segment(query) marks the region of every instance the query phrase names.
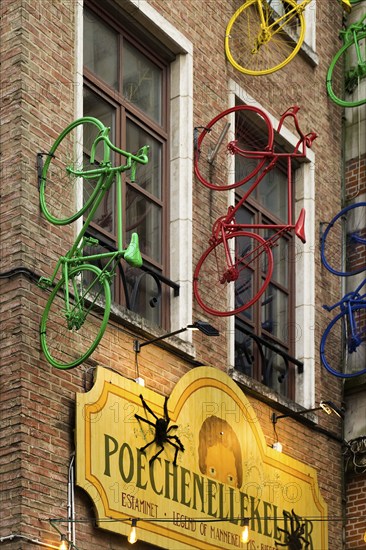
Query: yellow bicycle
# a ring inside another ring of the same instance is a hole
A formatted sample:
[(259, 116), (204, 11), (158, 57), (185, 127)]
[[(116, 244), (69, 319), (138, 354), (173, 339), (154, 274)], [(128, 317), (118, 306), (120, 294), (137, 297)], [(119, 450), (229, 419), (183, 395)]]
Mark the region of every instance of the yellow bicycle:
[[(305, 35), (305, 21), (303, 12), (312, 0), (304, 0), (300, 1), (294, 0), (246, 0), (232, 16), (226, 28), (225, 41), (225, 50), (227, 58), (234, 68), (245, 74), (256, 76), (270, 74), (282, 68), (292, 60), (301, 48)], [(346, 11), (352, 10), (350, 0), (339, 0)]]

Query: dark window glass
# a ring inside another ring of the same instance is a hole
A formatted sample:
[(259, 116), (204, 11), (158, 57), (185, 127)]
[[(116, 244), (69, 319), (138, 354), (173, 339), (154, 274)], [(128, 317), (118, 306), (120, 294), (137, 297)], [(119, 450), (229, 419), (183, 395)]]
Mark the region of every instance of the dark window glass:
[[(276, 246), (272, 249), (274, 260), (274, 267), (271, 283), (257, 302), (236, 317), (235, 324), (235, 369), (254, 378), (281, 394), (291, 398), (294, 398), (294, 367), (286, 359), (286, 355), (293, 356), (294, 302), (291, 298), (294, 294), (293, 253), (294, 244), (291, 234), (278, 239)], [(270, 224), (287, 223), (287, 171), (279, 163), (260, 182), (238, 213), (235, 220), (239, 223), (260, 224)], [(265, 275), (267, 267), (261, 256), (253, 272), (251, 284), (253, 293)], [(243, 196), (254, 180), (251, 180), (237, 190), (237, 201)], [(267, 240), (273, 233), (273, 229), (254, 229)], [(239, 145), (250, 150), (250, 144), (242, 141)], [(253, 129), (253, 139), (258, 139), (259, 130)], [(235, 168), (238, 173), (241, 169), (239, 158)]]
[[(154, 323), (168, 327), (169, 311), (168, 292), (163, 291), (157, 275), (169, 277), (168, 267), (169, 261), (164, 240), (168, 234), (168, 200), (167, 176), (168, 126), (167, 108), (169, 63), (154, 53), (150, 44), (129, 34), (129, 29), (113, 19), (88, 7), (84, 11), (84, 116), (96, 117), (109, 127), (111, 141), (120, 149), (134, 153), (145, 145), (149, 145), (149, 161), (147, 165), (137, 165), (135, 181), (131, 181), (129, 173), (123, 174), (123, 238), (126, 246), (130, 240), (132, 232), (138, 232), (144, 263), (143, 269), (134, 269), (122, 262), (123, 276), (114, 278), (113, 287), (114, 301), (135, 311)], [(115, 212), (116, 198), (113, 185), (96, 213), (92, 225), (92, 230), (104, 246), (115, 248), (117, 240)], [(95, 136), (84, 135), (84, 156), (88, 154), (88, 142), (92, 143)], [(112, 152), (111, 163), (123, 163), (123, 158)], [(85, 181), (84, 186), (84, 195), (91, 193), (92, 182)]]

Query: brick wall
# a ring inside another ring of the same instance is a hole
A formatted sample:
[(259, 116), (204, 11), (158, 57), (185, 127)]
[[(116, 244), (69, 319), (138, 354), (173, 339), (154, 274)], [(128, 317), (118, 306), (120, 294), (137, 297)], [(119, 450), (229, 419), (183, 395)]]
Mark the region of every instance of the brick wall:
[[(1, 336), (1, 443), (2, 453), (1, 536), (16, 533), (54, 543), (58, 538), (45, 519), (66, 514), (68, 464), (73, 448), (75, 393), (89, 389), (95, 364), (107, 365), (127, 377), (135, 378), (136, 374), (133, 340), (140, 333), (130, 325), (122, 328), (111, 322), (103, 341), (91, 359), (83, 366), (68, 372), (54, 370), (45, 362), (39, 346), (39, 321), (48, 295), (34, 284), (38, 275), (50, 274), (54, 262), (72, 239), (72, 227), (52, 228), (39, 213), (37, 184), (36, 155), (38, 151), (47, 151), (60, 131), (74, 119), (75, 91), (75, 28), (76, 0), (3, 0), (2, 5), (1, 40), (2, 69), (1, 74), (2, 112), (1, 143), (2, 149), (1, 182)], [(341, 116), (338, 108), (327, 99), (324, 83), (328, 64), (337, 47), (337, 35), (341, 22), (341, 11), (337, 3), (331, 0), (317, 2), (318, 29), (317, 44), (319, 63), (315, 68), (299, 56), (280, 72), (261, 78), (239, 76), (224, 58), (223, 41), (227, 21), (239, 3), (233, 0), (208, 0), (203, 4), (201, 0), (181, 1), (154, 0), (149, 3), (194, 43), (194, 125), (205, 124), (217, 113), (227, 107), (227, 81), (230, 76), (277, 117), (293, 104), (301, 105), (301, 126), (320, 134), (313, 148), (316, 155), (316, 219), (310, 221), (316, 228), (340, 208), (341, 156)], [(341, 453), (339, 444), (330, 438), (290, 420), (278, 428), (284, 448), (292, 457), (309, 463), (318, 470), (320, 489), (328, 505), (329, 515), (339, 517), (342, 512), (340, 476)], [(154, 346), (147, 346), (139, 358), (139, 368), (153, 390), (168, 395), (180, 377), (193, 366), (188, 360)], [(214, 197), (203, 186), (194, 184), (194, 219), (193, 262), (200, 256), (212, 222), (226, 207), (226, 197), (217, 193)], [(222, 333), (214, 346), (200, 334), (195, 335), (196, 360), (227, 370), (227, 320), (215, 319), (213, 323)], [(326, 279), (316, 253), (316, 326), (303, 329), (316, 331), (317, 350), (325, 317), (321, 305), (332, 301), (338, 294), (338, 283)], [(84, 523), (77, 526), (79, 548), (117, 549), (121, 546), (121, 538), (96, 529), (90, 524)], [(317, 402), (326, 395), (337, 402), (340, 396), (340, 384), (324, 373), (317, 360), (315, 377)], [(261, 422), (269, 446), (273, 443), (273, 427), (270, 421), (271, 405), (259, 403), (262, 411)], [(77, 489), (76, 516), (93, 518), (92, 505), (83, 492)], [(341, 522), (329, 522), (329, 549), (341, 550)], [(330, 418), (320, 418), (323, 428), (340, 433), (340, 426)], [(10, 549), (30, 549), (30, 544), (20, 539), (5, 545)], [(201, 317), (201, 312), (195, 309), (195, 317)]]
[(366, 547), (366, 519), (366, 476), (365, 472), (363, 474), (353, 475), (349, 475), (347, 483), (347, 490), (346, 494), (347, 500), (347, 513), (351, 518), (348, 523), (346, 533), (347, 549), (351, 550), (364, 550)]

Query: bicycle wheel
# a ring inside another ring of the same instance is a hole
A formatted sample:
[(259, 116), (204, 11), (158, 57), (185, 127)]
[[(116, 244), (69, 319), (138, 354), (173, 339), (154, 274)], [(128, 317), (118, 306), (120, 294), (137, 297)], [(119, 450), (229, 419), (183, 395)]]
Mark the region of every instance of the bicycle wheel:
[[(366, 304), (355, 305), (351, 308), (355, 326), (354, 337), (351, 333), (348, 311), (342, 311), (330, 322), (323, 335), (321, 340), (320, 351), (321, 361), (328, 372), (340, 378), (352, 378), (366, 373)], [(345, 352), (343, 357), (339, 352), (340, 342)]]
[(63, 225), (73, 222), (85, 212), (92, 202), (104, 178), (99, 174), (87, 177), (76, 176), (69, 170), (87, 171), (93, 169), (98, 169), (99, 163), (105, 159), (106, 147), (103, 142), (98, 144), (95, 162), (90, 164), (90, 153), (93, 142), (98, 135), (105, 127), (99, 120), (92, 117), (84, 117), (73, 122), (59, 135), (45, 159), (40, 184), (40, 199), (41, 209), (48, 221), (57, 225)]
[[(305, 26), (304, 17), (301, 12), (291, 12), (297, 5), (296, 0), (250, 0), (245, 2), (234, 14), (227, 25), (225, 37), (225, 50), (227, 58), (234, 68), (243, 73), (254, 76), (270, 74), (282, 68), (292, 60), (298, 52), (303, 42), (305, 34)], [(267, 28), (262, 27), (259, 6), (261, 4), (264, 18)], [(278, 20), (277, 24), (273, 23)]]
[[(102, 338), (108, 322), (111, 303), (111, 294), (109, 282), (107, 277), (100, 277), (102, 271), (96, 266), (85, 264), (70, 270), (67, 283), (63, 277), (53, 289), (47, 303), (41, 320), (40, 331), (41, 347), (48, 362), (53, 366), (60, 369), (68, 369), (76, 367), (86, 360), (93, 352)], [(69, 308), (66, 312), (65, 293), (69, 292)]]
[[(273, 149), (274, 133), (272, 125), (267, 115), (256, 107), (244, 105), (239, 105), (226, 110), (218, 115), (205, 126), (197, 140), (194, 167), (196, 175), (200, 182), (211, 189), (220, 190), (227, 190), (240, 186), (257, 174), (266, 161), (266, 157), (255, 154)], [(229, 145), (234, 142), (245, 154), (230, 154)], [(232, 166), (229, 166), (230, 155), (232, 160)]]
[[(194, 294), (198, 303), (204, 311), (215, 316), (228, 316), (237, 314), (247, 309), (260, 298), (269, 284), (273, 270), (273, 257), (271, 249), (262, 237), (254, 233), (242, 231), (238, 231), (229, 235), (226, 240), (226, 249), (222, 238), (208, 248), (201, 257), (194, 272), (193, 283)], [(230, 253), (232, 266), (228, 266), (226, 250), (230, 249)]]
[(366, 202), (361, 202), (347, 206), (343, 209), (334, 217), (325, 230), (322, 236), (321, 243), (321, 259), (324, 266), (332, 273), (339, 276), (351, 276), (366, 270), (366, 266), (362, 258), (366, 248)]
[[(329, 97), (338, 105), (347, 108), (357, 107), (366, 103), (366, 96), (358, 97), (359, 88), (358, 83), (360, 78), (366, 78), (366, 31), (362, 31), (357, 37), (358, 46), (360, 50), (363, 61), (363, 67), (358, 65), (358, 59), (354, 40), (348, 42), (341, 47), (335, 55), (331, 63), (327, 73), (326, 84)], [(341, 77), (346, 69), (344, 82)], [(346, 94), (349, 99), (344, 99)]]

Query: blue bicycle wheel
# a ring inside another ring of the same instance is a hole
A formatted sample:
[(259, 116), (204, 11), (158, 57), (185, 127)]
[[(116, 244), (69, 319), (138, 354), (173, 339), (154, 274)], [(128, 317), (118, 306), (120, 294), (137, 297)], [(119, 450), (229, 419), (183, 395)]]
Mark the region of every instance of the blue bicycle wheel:
[(329, 373), (337, 377), (342, 378), (353, 378), (361, 375), (366, 374), (366, 303), (356, 304), (351, 306), (351, 313), (354, 326), (352, 331), (348, 310), (341, 311), (329, 324), (322, 337), (320, 347), (320, 354), (322, 363)]
[(331, 221), (326, 228), (322, 236), (321, 243), (321, 259), (324, 266), (332, 273), (338, 276), (351, 276), (366, 270), (366, 265), (364, 259), (364, 255), (366, 248), (366, 202), (361, 202), (344, 207)]

